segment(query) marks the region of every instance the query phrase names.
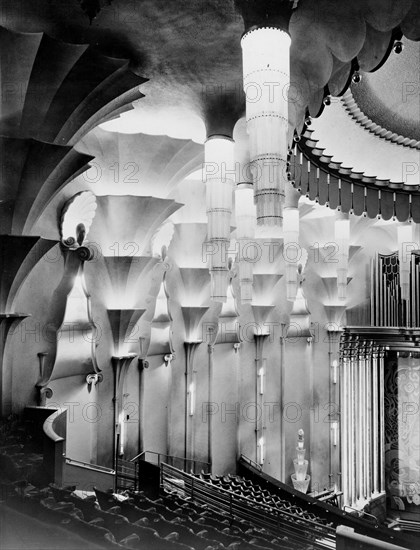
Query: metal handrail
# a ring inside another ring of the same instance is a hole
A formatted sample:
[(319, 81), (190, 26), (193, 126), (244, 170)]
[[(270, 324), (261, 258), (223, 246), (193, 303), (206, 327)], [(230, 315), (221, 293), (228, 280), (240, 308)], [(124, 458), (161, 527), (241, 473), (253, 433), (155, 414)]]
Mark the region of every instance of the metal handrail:
[(297, 516), (292, 513), (272, 507), (266, 504), (256, 502), (248, 497), (242, 496), (177, 469), (167, 464), (162, 463), (162, 472), (167, 474), (167, 479), (163, 474), (163, 481), (180, 489), (178, 485), (173, 482), (173, 478), (182, 480), (184, 484), (183, 491), (196, 500), (204, 502), (220, 510), (224, 510), (230, 515), (232, 522), (235, 517), (249, 520), (262, 527), (277, 531), (281, 531), (295, 540), (308, 542), (308, 537), (314, 538), (310, 543), (317, 548), (330, 548), (335, 542), (335, 529), (304, 517)]
[(74, 459), (70, 458), (66, 456), (65, 460), (67, 464), (72, 465), (79, 467), (113, 475), (115, 474), (115, 470), (107, 467), (95, 464), (89, 463)]
[(142, 456), (146, 454), (146, 452), (152, 452), (150, 451), (143, 451), (131, 459), (130, 460), (129, 462), (133, 462), (137, 460)]
[(262, 469), (261, 465), (251, 459), (243, 454), (241, 454), (240, 459), (242, 459), (246, 462), (247, 462), (252, 466), (259, 471), (262, 471)]
[(344, 512), (346, 507), (347, 508), (357, 513), (359, 517), (363, 516), (364, 515), (368, 516), (374, 519), (375, 523), (375, 528), (378, 528), (379, 526), (378, 519), (373, 515), (363, 510), (359, 510), (351, 507), (352, 506), (346, 505), (343, 506), (343, 510)]
[(168, 458), (172, 460), (179, 460), (185, 463), (200, 464), (210, 468), (210, 462), (201, 461), (189, 458), (176, 456), (177, 455), (171, 455), (154, 451), (146, 450), (140, 453), (130, 460), (130, 462), (137, 462), (143, 456), (145, 457), (147, 453), (158, 456), (158, 466), (162, 463), (161, 457)]

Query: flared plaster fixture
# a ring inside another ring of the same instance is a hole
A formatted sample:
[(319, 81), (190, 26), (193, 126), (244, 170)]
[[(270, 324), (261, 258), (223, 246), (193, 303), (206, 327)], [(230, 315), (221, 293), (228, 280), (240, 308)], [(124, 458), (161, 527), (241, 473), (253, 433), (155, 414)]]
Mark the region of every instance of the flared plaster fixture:
[(181, 305), (181, 310), (184, 322), (185, 332), (185, 342), (190, 343), (203, 342), (203, 337), (201, 323), (203, 317), (209, 309), (207, 306), (196, 307), (192, 306), (185, 307)]
[(145, 309), (135, 308), (129, 309), (107, 309), (107, 314), (111, 329), (113, 344), (114, 356), (119, 357), (126, 356), (131, 346), (137, 342), (137, 324), (139, 320), (145, 312)]
[(36, 384), (37, 397), (38, 403), (44, 406), (52, 391), (48, 385), (51, 381), (69, 376), (99, 374), (100, 370), (96, 356), (96, 348), (101, 329), (93, 320), (91, 298), (85, 282), (85, 263), (94, 259), (96, 250), (85, 240), (95, 216), (96, 206), (96, 196), (89, 191), (83, 191), (72, 196), (64, 205), (58, 213), (58, 225), (61, 252), (64, 258), (64, 270), (60, 280), (52, 292), (47, 306), (48, 314), (45, 325), (44, 350), (38, 354), (40, 365), (40, 376)]
[(165, 251), (162, 249), (162, 261), (159, 267), (163, 272), (163, 276), (156, 299), (155, 307), (153, 317), (151, 323), (150, 341), (147, 353), (147, 357), (161, 355), (163, 359), (165, 366), (169, 366), (175, 357), (172, 340), (173, 333), (172, 328), (172, 317), (170, 311), (166, 277), (168, 270), (172, 267), (166, 261)]
[(337, 276), (338, 298), (340, 300), (345, 300), (347, 295), (349, 251), (350, 237), (350, 221), (347, 214), (343, 214), (335, 219), (335, 241), (337, 248)]
[(207, 240), (203, 248), (203, 261), (207, 260), (211, 278), (211, 300), (221, 302), (225, 302), (227, 298), (228, 278), (228, 252), (230, 241), (232, 207), (234, 166), (234, 143), (232, 139), (224, 136), (215, 135), (210, 137), (205, 144), (205, 160), (202, 177), (206, 187), (206, 200), (208, 224)]
[[(230, 269), (228, 277), (228, 281), (227, 297), (226, 301), (222, 306), (219, 316), (218, 323), (218, 330), (215, 344), (222, 344), (229, 343), (234, 345), (241, 343), (241, 329), (238, 321), (239, 313), (237, 306), (236, 299), (233, 291), (232, 284), (233, 277), (235, 276)], [(232, 266), (232, 262), (229, 259), (229, 270)]]
[(236, 186), (235, 197), (236, 233), (238, 244), (238, 265), (241, 303), (251, 303), (253, 295), (253, 268), (254, 264), (257, 259), (255, 252), (255, 243), (254, 245), (256, 222), (256, 210), (253, 195), (253, 185), (245, 183), (241, 183)]
[(306, 256), (302, 258), (302, 263), (299, 263), (298, 270), (298, 288), (295, 300), (294, 300), (286, 335), (287, 338), (296, 338), (305, 337), (310, 344), (313, 337), (311, 330), (311, 321), (310, 312), (308, 308), (307, 301), (303, 291), (303, 285), (304, 279), (303, 272), (307, 259), (307, 252), (303, 250)]
[(252, 167), (257, 219), (257, 224), (264, 226), (282, 226), (282, 220), (287, 166), (288, 142), (288, 91), (290, 84), (290, 62), (289, 57), (291, 38), (286, 32), (274, 27), (258, 27), (245, 33), (241, 41), (243, 56), (243, 82), (246, 99), (246, 117), (250, 148), (250, 159)]

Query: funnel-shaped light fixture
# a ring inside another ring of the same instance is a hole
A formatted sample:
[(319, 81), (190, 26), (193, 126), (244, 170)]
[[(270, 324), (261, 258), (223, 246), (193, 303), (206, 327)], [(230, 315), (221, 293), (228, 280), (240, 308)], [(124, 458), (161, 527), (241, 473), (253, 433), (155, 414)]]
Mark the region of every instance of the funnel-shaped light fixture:
[(203, 166), (203, 181), (206, 185), (206, 198), (208, 225), (207, 240), (203, 249), (203, 257), (207, 258), (211, 279), (211, 300), (221, 302), (226, 302), (228, 282), (228, 252), (230, 240), (232, 205), (234, 157), (233, 152), (234, 143), (232, 139), (217, 135), (209, 138), (205, 144), (205, 162)]
[(411, 251), (413, 247), (413, 230), (411, 224), (399, 226), (397, 229), (398, 241), (399, 273), (399, 277), (401, 293), (401, 299), (408, 300), (410, 296), (410, 277), (411, 255)]
[(337, 275), (338, 297), (339, 300), (345, 300), (347, 295), (348, 273), (349, 250), (350, 238), (350, 221), (347, 216), (343, 215), (344, 216), (335, 220), (335, 240), (337, 247), (337, 257), (338, 261), (337, 268)]
[(252, 184), (242, 183), (237, 185), (235, 195), (236, 233), (239, 247), (238, 260), (240, 291), (241, 303), (251, 303), (253, 295), (253, 266), (257, 258), (254, 241), (255, 239), (256, 217), (256, 210), (253, 195), (253, 188)]
[(301, 255), (299, 244), (299, 211), (297, 207), (284, 208), (284, 245), (283, 254), (286, 265), (286, 282), (287, 300), (294, 300), (296, 296), (298, 283), (298, 275), (297, 268)]
[(244, 91), (246, 95), (246, 111), (247, 129), (250, 139), (250, 159), (253, 169), (254, 196), (256, 204), (258, 225), (269, 226), (282, 226), (282, 206), (284, 201), (288, 144), (288, 102), (287, 91), (290, 84), (290, 63), (289, 56), (291, 39), (287, 33), (277, 28), (260, 27), (247, 32), (242, 39)]

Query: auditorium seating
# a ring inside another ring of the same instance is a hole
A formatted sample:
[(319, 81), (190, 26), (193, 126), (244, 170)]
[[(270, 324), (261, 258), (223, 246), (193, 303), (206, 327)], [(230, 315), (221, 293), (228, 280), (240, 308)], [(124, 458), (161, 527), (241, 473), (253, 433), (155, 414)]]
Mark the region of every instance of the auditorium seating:
[[(200, 482), (208, 484), (210, 497), (212, 490), (233, 496), (238, 506), (244, 499), (253, 503), (254, 515), (248, 515), (245, 519), (213, 506), (188, 497), (180, 484), (175, 491), (162, 486), (159, 498), (151, 498), (146, 492), (129, 490), (116, 494), (95, 489), (95, 493), (85, 494), (81, 497), (74, 487), (61, 488), (53, 485), (41, 490), (32, 488), (8, 497), (6, 505), (52, 525), (61, 526), (86, 540), (86, 548), (126, 548), (137, 550), (311, 550), (319, 548), (335, 548), (335, 541), (324, 534), (332, 530), (332, 523), (294, 504), (247, 479), (232, 475), (216, 476), (202, 473), (191, 477)], [(258, 512), (268, 513), (269, 508), (281, 512), (278, 519), (293, 517), (295, 530), (291, 530), (285, 519), (285, 524), (263, 527), (257, 521)]]
[(328, 522), (323, 518), (319, 517), (315, 514), (307, 511), (298, 506), (294, 505), (289, 501), (278, 496), (246, 479), (233, 475), (223, 476), (221, 477), (202, 473), (194, 477), (205, 480), (215, 486), (234, 493), (237, 497), (242, 498), (250, 499), (254, 501), (256, 505), (260, 504), (272, 507), (277, 510), (292, 514), (297, 518), (302, 518), (310, 520), (329, 527), (333, 526), (333, 522)]
[(113, 548), (130, 548), (134, 550), (221, 550), (228, 548), (235, 550), (296, 550), (309, 547), (298, 546), (286, 538), (279, 538), (252, 525), (252, 522), (238, 521), (233, 525), (227, 515), (190, 501), (175, 493), (164, 491), (159, 499), (153, 500), (141, 492), (132, 492), (126, 491), (124, 496), (95, 490), (95, 494), (82, 498), (73, 491), (74, 487), (62, 488), (52, 485), (47, 489), (30, 491), (28, 494), (9, 496), (6, 505), (52, 525), (60, 525), (81, 537), (94, 547)]

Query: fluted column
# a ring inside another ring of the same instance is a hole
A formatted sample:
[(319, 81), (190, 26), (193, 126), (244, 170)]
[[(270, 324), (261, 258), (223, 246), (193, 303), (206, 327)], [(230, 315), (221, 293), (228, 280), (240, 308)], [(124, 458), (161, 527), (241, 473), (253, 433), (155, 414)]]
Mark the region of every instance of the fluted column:
[(379, 350), (379, 377), (379, 416), (378, 420), (380, 437), (379, 438), (379, 467), (380, 491), (381, 493), (385, 492), (385, 418), (384, 409), (385, 405), (384, 400), (384, 362), (385, 350), (381, 347)]
[(359, 449), (360, 465), (359, 488), (359, 499), (363, 502), (366, 498), (366, 430), (367, 426), (366, 415), (367, 404), (366, 399), (366, 370), (365, 365), (366, 361), (365, 352), (365, 342), (362, 341), (359, 346), (358, 353), (358, 363), (359, 389), (358, 393), (359, 411), (359, 424), (358, 428), (359, 438)]
[(268, 336), (267, 334), (254, 334), (256, 350), (255, 362), (256, 368), (256, 387), (256, 400), (257, 410), (262, 412), (260, 414), (256, 414), (255, 424), (256, 442), (256, 462), (263, 466), (264, 462), (266, 445), (264, 431), (265, 433), (264, 404), (264, 398), (266, 374), (265, 360), (263, 356), (264, 343)]
[[(213, 381), (213, 359), (214, 345), (209, 343), (207, 347), (208, 355), (208, 402), (211, 407), (213, 396), (213, 389), (212, 385)], [(210, 466), (210, 472), (212, 468), (212, 415), (210, 414), (207, 421), (208, 423), (208, 462)]]
[(358, 384), (357, 367), (357, 344), (355, 343), (350, 345), (350, 363), (351, 375), (349, 392), (350, 394), (350, 410), (349, 435), (350, 445), (349, 468), (348, 474), (350, 478), (350, 499), (351, 506), (355, 506), (358, 494), (358, 486), (357, 481), (358, 477), (358, 447), (357, 443), (358, 425), (358, 416), (357, 395)]
[(372, 341), (360, 339), (357, 335), (347, 334), (343, 335), (340, 348), (340, 366), (341, 370), (340, 383), (341, 431), (341, 463), (343, 499), (344, 503), (352, 507), (362, 508), (372, 497), (384, 491), (384, 447), (385, 443), (384, 412), (384, 350)]
[(366, 447), (365, 451), (366, 461), (366, 496), (369, 500), (372, 495), (372, 468), (373, 464), (372, 449), (372, 433), (374, 421), (374, 417), (372, 407), (373, 390), (372, 385), (372, 359), (373, 343), (367, 341), (365, 359), (365, 369), (366, 383), (365, 390), (366, 412)]
[(348, 471), (349, 471), (350, 438), (349, 425), (350, 418), (349, 411), (350, 407), (349, 392), (351, 385), (350, 356), (348, 342), (342, 342), (340, 357), (340, 431), (341, 453), (341, 489), (343, 493), (343, 505), (350, 505), (350, 487)]
[(378, 390), (379, 388), (378, 384), (379, 372), (379, 346), (374, 345), (372, 351), (372, 409), (373, 413), (372, 434), (372, 456), (373, 470), (372, 474), (373, 478), (373, 493), (378, 494), (380, 489), (379, 462), (379, 454), (380, 450), (379, 447), (380, 443), (378, 418), (379, 400)]
[[(195, 411), (196, 382), (195, 377), (194, 362), (195, 354), (199, 346), (203, 342), (199, 341), (193, 342), (184, 342), (185, 356), (186, 360), (185, 367), (185, 421), (184, 446), (185, 458), (194, 459), (194, 426), (193, 419)], [(190, 471), (185, 463), (185, 471)]]

